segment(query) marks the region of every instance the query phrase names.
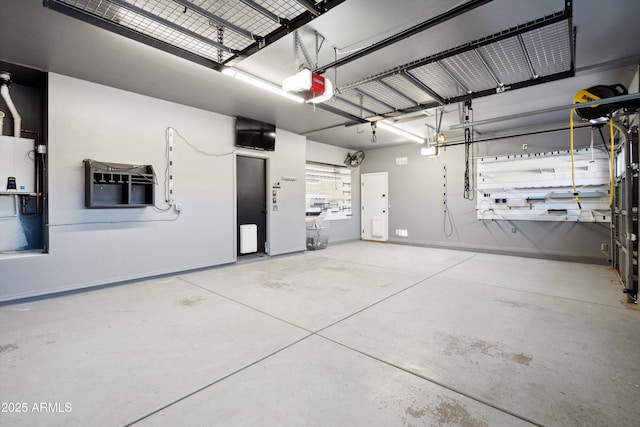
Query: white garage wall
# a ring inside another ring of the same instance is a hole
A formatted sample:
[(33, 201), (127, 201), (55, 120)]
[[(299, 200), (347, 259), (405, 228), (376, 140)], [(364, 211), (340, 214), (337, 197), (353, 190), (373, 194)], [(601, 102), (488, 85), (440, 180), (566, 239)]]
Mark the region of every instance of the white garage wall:
[[(183, 213), (161, 212), (152, 207), (132, 209), (84, 209), (84, 159), (131, 164), (153, 164), (159, 182), (155, 189), (156, 205), (164, 207), (165, 131), (169, 125), (201, 150), (214, 154), (233, 153), (234, 118), (51, 73), (49, 77), (48, 157), (50, 253), (0, 258), (0, 301), (33, 296), (226, 263), (235, 262), (235, 159), (233, 155), (209, 156), (198, 153), (176, 136), (174, 152), (174, 198), (183, 205)], [(276, 152), (266, 154), (270, 159), (270, 181), (285, 176), (296, 176), (302, 179), (284, 184), (278, 212), (270, 212), (271, 254), (305, 250), (304, 193), (305, 137), (277, 130)]]
[(306, 250), (305, 213), (305, 166), (306, 138), (302, 136), (278, 129), (276, 135), (276, 152), (270, 153), (271, 157), (269, 165), (269, 181), (267, 185), (270, 190), (276, 184), (280, 185), (276, 190), (278, 211), (273, 211), (272, 197), (268, 197), (268, 203), (271, 207), (269, 213), (269, 221), (270, 225), (268, 238), (270, 242), (269, 255), (276, 255)]
[[(464, 178), (464, 147), (460, 145), (442, 150), (438, 159), (420, 156), (420, 146), (416, 144), (366, 151), (366, 158), (361, 167), (363, 173), (389, 171), (389, 234), (391, 242), (470, 250), (586, 262), (606, 263), (608, 256), (601, 252), (601, 243), (610, 244), (610, 231), (608, 223), (547, 222), (539, 221), (481, 221), (477, 219), (475, 202), (463, 199)], [(521, 153), (523, 143), (527, 143), (531, 153), (568, 148), (568, 132), (480, 143), (476, 148), (478, 156)], [(446, 164), (447, 170), (448, 205), (451, 221), (443, 215), (443, 168)], [(576, 147), (584, 147), (589, 145), (589, 130), (576, 131)], [(408, 165), (398, 167), (394, 161), (398, 157), (407, 157)], [(396, 229), (407, 230), (407, 237), (396, 237)]]

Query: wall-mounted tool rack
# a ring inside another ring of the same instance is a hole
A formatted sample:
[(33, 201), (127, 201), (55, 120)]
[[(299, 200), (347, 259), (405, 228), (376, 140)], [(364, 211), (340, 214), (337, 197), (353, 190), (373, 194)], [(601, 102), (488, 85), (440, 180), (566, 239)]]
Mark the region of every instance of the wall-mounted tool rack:
[(138, 165), (102, 162), (87, 159), (84, 160), (85, 168), (85, 207), (90, 208), (133, 208), (151, 206), (155, 204), (154, 193), (154, 187), (156, 179), (152, 165)]

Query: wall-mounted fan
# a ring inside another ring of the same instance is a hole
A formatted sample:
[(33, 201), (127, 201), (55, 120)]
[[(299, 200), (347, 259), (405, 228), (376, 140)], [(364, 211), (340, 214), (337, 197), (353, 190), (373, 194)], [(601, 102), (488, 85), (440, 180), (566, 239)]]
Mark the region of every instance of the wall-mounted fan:
[(366, 154), (362, 151), (357, 151), (352, 154), (348, 153), (346, 158), (344, 162), (347, 166), (352, 167), (356, 167), (360, 165), (364, 159)]

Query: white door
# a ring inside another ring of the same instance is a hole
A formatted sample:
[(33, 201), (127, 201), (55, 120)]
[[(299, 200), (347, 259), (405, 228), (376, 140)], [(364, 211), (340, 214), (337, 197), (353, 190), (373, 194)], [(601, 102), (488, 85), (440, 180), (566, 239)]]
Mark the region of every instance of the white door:
[(370, 173), (361, 175), (362, 188), (361, 195), (361, 218), (362, 232), (361, 236), (363, 240), (388, 241), (388, 211), (389, 207), (388, 198), (388, 175), (386, 171), (379, 173)]

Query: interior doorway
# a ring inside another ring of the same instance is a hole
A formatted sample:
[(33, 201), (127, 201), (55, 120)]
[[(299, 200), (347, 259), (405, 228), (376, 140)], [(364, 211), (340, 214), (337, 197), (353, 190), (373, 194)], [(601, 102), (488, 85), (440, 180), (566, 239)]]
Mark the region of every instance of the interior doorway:
[(260, 254), (265, 254), (267, 246), (267, 188), (266, 183), (267, 159), (247, 156), (236, 156), (237, 217), (237, 256), (242, 256)]
[(388, 197), (388, 176), (387, 172), (381, 172), (379, 173), (370, 173), (361, 175), (361, 183), (362, 187), (361, 196), (361, 222), (362, 226), (361, 233), (362, 240), (369, 240), (385, 242), (388, 240), (388, 210), (389, 206)]

